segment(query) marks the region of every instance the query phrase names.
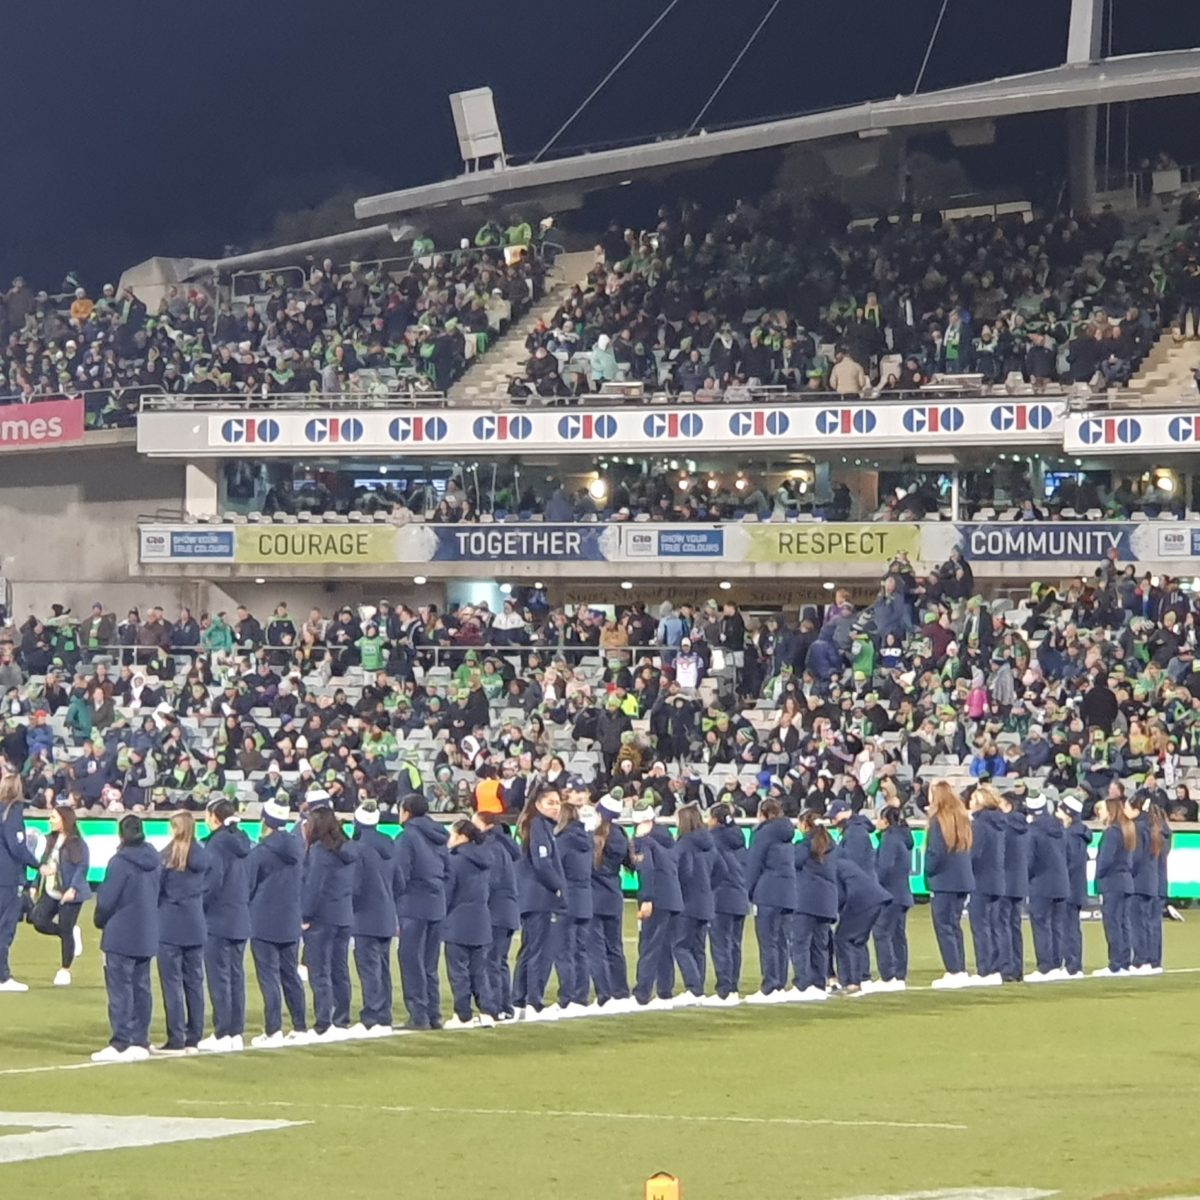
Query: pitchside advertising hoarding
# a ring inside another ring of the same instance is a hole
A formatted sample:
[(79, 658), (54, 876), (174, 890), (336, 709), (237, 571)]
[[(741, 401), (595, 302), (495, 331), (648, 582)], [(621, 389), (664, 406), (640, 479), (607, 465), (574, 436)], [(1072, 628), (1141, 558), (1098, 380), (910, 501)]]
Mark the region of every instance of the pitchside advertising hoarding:
[(24, 450), (82, 442), (85, 430), (84, 400), (77, 399), (45, 400), (27, 404), (10, 404), (0, 406), (0, 450)]
[[(1177, 829), (1174, 834), (1168, 864), (1170, 897), (1177, 899), (1200, 898), (1200, 830)], [(95, 882), (103, 879), (106, 866), (119, 847), (116, 819), (82, 819), (79, 824), (80, 831), (88, 845), (90, 856), (90, 881)], [(929, 895), (923, 880), (925, 829), (913, 829), (914, 843), (910, 868), (910, 884), (914, 895)], [(166, 820), (147, 819), (145, 823), (146, 838), (159, 849), (164, 848), (170, 840), (170, 826)], [(260, 838), (261, 824), (257, 821), (246, 820), (240, 826), (254, 842)], [(26, 826), (47, 834), (49, 821), (27, 818)], [(636, 877), (626, 871), (623, 877), (624, 890), (628, 893), (636, 892)], [(1089, 882), (1093, 873), (1098, 838), (1094, 838), (1090, 849)], [(379, 825), (380, 831), (394, 838), (400, 835), (400, 826)], [(751, 829), (748, 821), (744, 830), (748, 842)], [(1090, 881), (1089, 890), (1095, 893)]]

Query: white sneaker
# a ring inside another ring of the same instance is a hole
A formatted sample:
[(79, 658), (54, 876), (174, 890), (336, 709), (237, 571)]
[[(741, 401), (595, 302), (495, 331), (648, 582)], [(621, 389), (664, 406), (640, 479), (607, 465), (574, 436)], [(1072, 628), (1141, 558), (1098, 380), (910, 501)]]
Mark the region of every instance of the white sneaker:
[(149, 1048), (141, 1046), (136, 1046), (130, 1045), (125, 1051), (121, 1052), (120, 1061), (125, 1062), (136, 1062), (149, 1060), (151, 1056)]
[(312, 1030), (292, 1030), (287, 1033), (284, 1038), (285, 1044), (289, 1046), (304, 1045), (309, 1045), (313, 1043), (315, 1036)]
[(379, 1024), (367, 1028), (365, 1035), (368, 1038), (383, 1038), (393, 1036), (394, 1030), (392, 1025), (388, 1024)]
[(242, 1052), (245, 1048), (243, 1035), (232, 1035), (229, 1039), (229, 1043), (228, 1052)]
[(584, 1017), (592, 1015), (587, 1005), (575, 1002), (570, 1002), (560, 1010), (560, 1018), (565, 1019)]
[(1153, 974), (1153, 968), (1148, 964), (1133, 965), (1129, 970), (1130, 975), (1145, 976)]
[(307, 966), (301, 962), (297, 967), (298, 976), (302, 983), (308, 984), (309, 980), (309, 974)]
[(534, 1007), (530, 1005), (518, 1006), (515, 1011), (515, 1021), (524, 1023), (535, 1022), (539, 1020), (539, 1013)]
[(701, 1005), (704, 1001), (704, 997), (690, 991), (685, 991), (673, 999), (673, 1008), (688, 1008)]
[(777, 990), (768, 994), (765, 1002), (768, 1004), (785, 1004), (790, 1002), (786, 990), (782, 989)]
[(108, 1045), (99, 1051), (95, 1052), (90, 1055), (90, 1060), (94, 1063), (115, 1063), (123, 1061), (122, 1056), (124, 1052), (111, 1045)]
[(1081, 970), (1076, 972), (1068, 972), (1064, 970), (1064, 978), (1068, 980), (1081, 980), (1086, 978), (1086, 973)]
[(495, 1018), (487, 1014), (481, 1014), (475, 1019), (479, 1028), (494, 1028), (497, 1023)]
[(716, 994), (706, 997), (701, 1002), (704, 1007), (732, 1007), (740, 1004), (740, 999), (737, 993), (733, 992), (723, 997)]
[(1115, 971), (1107, 967), (1095, 969), (1091, 972), (1091, 976), (1104, 978), (1116, 976), (1125, 973), (1119, 970)]
[(58, 987), (67, 987), (71, 985), (72, 980), (71, 971), (65, 968), (60, 968), (56, 973), (53, 980), (53, 986)]
[(1070, 978), (1064, 968), (1060, 967), (1056, 967), (1047, 973), (1047, 978), (1052, 981), (1061, 981)]
[[(956, 990), (970, 986), (970, 977), (964, 972), (958, 973), (947, 973), (931, 982), (931, 987), (936, 990)], [(980, 977), (984, 979), (991, 977)]]
[(1024, 976), (1024, 981), (1031, 984), (1037, 984), (1053, 981), (1055, 977), (1052, 971), (1044, 973), (1036, 970)]
[(84, 952), (84, 946), (81, 929), (77, 925), (73, 927), (72, 935), (73, 939), (73, 949), (74, 957), (78, 958), (82, 956)]
[(229, 1036), (219, 1037), (213, 1035), (200, 1040), (197, 1048), (203, 1053), (228, 1053), (232, 1048), (232, 1040)]
[(1003, 977), (998, 973), (993, 973), (988, 975), (979, 977), (979, 982), (974, 986), (997, 987), (1003, 986)]
[(562, 1015), (562, 1010), (557, 1004), (544, 1007), (537, 1015), (536, 1019), (542, 1021), (556, 1021), (560, 1019)]
[(800, 999), (801, 994), (801, 990), (794, 985), (783, 989), (781, 993), (787, 1003), (796, 1002)]
[(354, 1040), (365, 1039), (370, 1035), (367, 1027), (362, 1022), (358, 1022), (347, 1029), (347, 1035), (350, 1040)]
[(461, 1031), (473, 1029), (478, 1027), (473, 1019), (468, 1019), (464, 1021), (457, 1017), (457, 1015), (452, 1015), (445, 1023), (443, 1028), (448, 1031)]
[(1153, 965), (1147, 965), (1144, 970), (1144, 974), (1152, 976), (1157, 976), (1163, 974), (1164, 969), (1161, 965), (1157, 966)]
[(675, 1000), (671, 998), (654, 997), (644, 1007), (646, 1011), (671, 1011), (675, 1006)]
[(29, 991), (28, 986), (11, 977), (6, 980), (0, 982), (0, 992), (22, 993)]
[(903, 992), (907, 990), (906, 980), (901, 979), (893, 979), (887, 982), (887, 990), (891, 992)]
[(745, 997), (745, 1003), (751, 1005), (763, 1005), (771, 1002), (768, 996), (760, 990)]
[(283, 1048), (287, 1043), (281, 1030), (270, 1034), (263, 1033), (252, 1038), (250, 1045), (252, 1049), (268, 1049)]

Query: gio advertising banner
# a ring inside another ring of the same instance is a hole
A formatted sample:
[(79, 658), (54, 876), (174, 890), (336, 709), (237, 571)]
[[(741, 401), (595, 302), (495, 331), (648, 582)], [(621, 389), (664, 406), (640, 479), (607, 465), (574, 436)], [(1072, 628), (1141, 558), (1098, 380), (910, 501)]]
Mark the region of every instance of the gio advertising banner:
[(921, 556), (925, 562), (944, 561), (953, 547), (960, 546), (966, 559), (976, 563), (1047, 563), (1072, 573), (1091, 573), (1113, 548), (1122, 563), (1161, 563), (1165, 569), (1193, 570), (1183, 561), (1200, 557), (1200, 526), (1174, 521), (1125, 522), (1015, 522), (947, 525), (932, 522), (923, 526)]

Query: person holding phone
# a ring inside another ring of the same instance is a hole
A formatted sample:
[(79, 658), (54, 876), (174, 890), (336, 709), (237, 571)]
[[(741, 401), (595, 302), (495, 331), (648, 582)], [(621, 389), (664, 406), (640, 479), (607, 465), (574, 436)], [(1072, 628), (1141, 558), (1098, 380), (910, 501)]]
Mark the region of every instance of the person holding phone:
[(82, 938), (77, 922), (83, 904), (92, 894), (87, 878), (89, 863), (88, 847), (79, 832), (75, 811), (72, 807), (56, 805), (51, 809), (50, 820), (51, 833), (41, 858), (39, 892), (30, 916), (30, 922), (38, 933), (58, 938), (60, 942), (60, 966), (52, 983), (59, 987), (71, 986), (71, 970), (74, 960), (82, 950)]

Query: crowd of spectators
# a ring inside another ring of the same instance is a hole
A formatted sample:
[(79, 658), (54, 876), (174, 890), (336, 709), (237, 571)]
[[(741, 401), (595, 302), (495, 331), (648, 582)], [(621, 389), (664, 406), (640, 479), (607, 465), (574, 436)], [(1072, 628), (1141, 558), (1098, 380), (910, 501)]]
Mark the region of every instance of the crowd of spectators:
[(924, 574), (900, 555), (891, 563), (874, 602), (859, 607), (844, 588), (790, 620), (777, 611), (749, 617), (731, 602), (632, 604), (626, 609), (553, 608), (540, 588), (513, 593), (495, 613), (483, 602), (449, 609), (380, 604), (297, 619), (280, 603), (269, 616), (180, 613), (173, 623), (157, 608), (119, 620), (98, 603), (83, 620), (61, 609), (0, 636), (0, 735), (4, 756), (23, 773), (29, 798), (38, 806), (63, 798), (90, 812), (202, 807), (214, 792), (226, 792), (250, 807), (273, 797), (297, 806), (319, 792), (344, 814), (369, 797), (391, 813), (406, 794), (424, 793), (435, 810), (517, 811), (535, 775), (559, 785), (579, 773), (595, 791), (645, 798), (668, 814), (682, 799), (727, 800), (750, 816), (767, 795), (796, 812), (845, 798), (856, 811), (882, 790), (919, 813), (931, 777), (990, 778), (1017, 797), (1034, 790), (1078, 794), (1087, 804), (1132, 787), (1150, 791), (1176, 820), (1197, 818), (1186, 777), (1200, 743), (1199, 600), (1176, 580), (1140, 577), (1113, 554), (1092, 575), (1057, 587), (1035, 582), (1021, 601), (984, 602), (961, 555)]

